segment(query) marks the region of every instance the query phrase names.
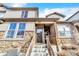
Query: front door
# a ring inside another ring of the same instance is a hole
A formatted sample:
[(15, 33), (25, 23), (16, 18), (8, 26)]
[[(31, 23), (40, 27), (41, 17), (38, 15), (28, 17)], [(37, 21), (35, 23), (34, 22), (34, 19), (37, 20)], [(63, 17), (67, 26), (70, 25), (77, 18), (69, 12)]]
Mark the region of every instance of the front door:
[(38, 28), (36, 31), (37, 35), (37, 43), (43, 43), (43, 29), (42, 28)]

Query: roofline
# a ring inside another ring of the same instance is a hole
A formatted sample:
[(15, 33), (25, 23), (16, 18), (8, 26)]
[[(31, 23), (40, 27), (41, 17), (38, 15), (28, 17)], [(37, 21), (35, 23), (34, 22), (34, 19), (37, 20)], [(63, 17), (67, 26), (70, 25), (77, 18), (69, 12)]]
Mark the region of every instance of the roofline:
[(4, 8), (8, 9), (10, 8), (4, 5), (5, 4), (0, 3), (0, 7), (4, 7)]
[(9, 7), (10, 10), (38, 10), (38, 8), (36, 7), (24, 7), (26, 8), (22, 7)]
[[(54, 14), (56, 13), (51, 13), (47, 15), (46, 14), (46, 19), (49, 15), (50, 16)], [(58, 13), (55, 14), (60, 14), (60, 16), (65, 17), (65, 15)]]
[(67, 19), (65, 20), (67, 21), (77, 14), (79, 11), (78, 11), (75, 13)]
[[(39, 21), (56, 21), (60, 18), (26, 18), (28, 19), (24, 18), (3, 18), (4, 21), (9, 21), (7, 22), (12, 21), (16, 21), (14, 22), (19, 21), (17, 22), (21, 21), (25, 21), (28, 22), (33, 21), (31, 22)], [(19, 20), (18, 21), (18, 19), (19, 19)], [(54, 20), (52, 20), (52, 19), (53, 19)]]
[[(44, 22), (42, 21), (47, 22), (59, 22), (66, 23), (70, 23), (72, 22), (66, 21), (56, 21), (60, 18), (26, 18), (28, 19), (20, 18), (4, 18), (3, 21), (6, 22)], [(18, 19), (19, 19), (19, 20), (18, 21)]]

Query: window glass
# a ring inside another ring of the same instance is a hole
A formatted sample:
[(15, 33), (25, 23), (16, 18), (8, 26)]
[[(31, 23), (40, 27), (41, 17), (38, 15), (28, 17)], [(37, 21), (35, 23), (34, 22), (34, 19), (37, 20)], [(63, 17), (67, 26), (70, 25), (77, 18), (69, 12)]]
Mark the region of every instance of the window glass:
[(24, 31), (19, 30), (17, 33), (17, 38), (23, 38), (24, 34)]
[(63, 25), (58, 25), (57, 28), (58, 28), (59, 36), (62, 36), (71, 37), (71, 31), (69, 26)]
[(7, 36), (5, 37), (10, 38), (14, 38), (14, 34), (16, 37), (17, 38), (23, 38), (25, 29), (25, 25), (27, 24), (23, 23), (18, 23), (19, 26), (18, 28), (17, 26), (18, 30), (16, 32), (16, 28), (17, 24), (17, 23), (10, 23), (10, 26), (7, 32)]
[(13, 29), (12, 30), (16, 28), (16, 23), (10, 23), (10, 24), (9, 30)]
[(20, 23), (19, 26), (19, 30), (22, 30), (23, 29), (24, 31), (25, 27), (25, 23)]
[(23, 18), (27, 18), (28, 14), (28, 12), (26, 11), (22, 11), (22, 13), (21, 17)]
[(13, 38), (14, 37), (14, 33), (16, 28), (16, 23), (10, 23), (10, 26), (8, 30), (7, 35), (6, 37), (9, 38)]
[(10, 29), (7, 33), (7, 38), (13, 38), (14, 34), (15, 31), (13, 31), (11, 30), (10, 32)]
[(26, 24), (24, 23), (19, 23), (19, 26), (17, 34), (17, 38), (23, 38), (25, 29)]

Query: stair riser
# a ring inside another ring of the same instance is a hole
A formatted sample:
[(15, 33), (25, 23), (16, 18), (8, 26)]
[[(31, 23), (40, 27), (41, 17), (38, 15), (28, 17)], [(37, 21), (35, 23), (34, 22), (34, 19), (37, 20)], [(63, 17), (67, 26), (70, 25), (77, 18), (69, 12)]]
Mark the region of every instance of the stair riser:
[(31, 55), (32, 56), (47, 56), (48, 55), (48, 51), (46, 45), (44, 44), (45, 45), (39, 44), (37, 45), (36, 45), (32, 48)]

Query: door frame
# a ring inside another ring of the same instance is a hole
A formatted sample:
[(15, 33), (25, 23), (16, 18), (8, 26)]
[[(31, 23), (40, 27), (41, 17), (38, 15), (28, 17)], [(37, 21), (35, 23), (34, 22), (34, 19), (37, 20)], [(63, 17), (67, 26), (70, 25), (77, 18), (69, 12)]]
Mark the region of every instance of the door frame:
[[(37, 31), (38, 29), (42, 29), (42, 33), (43, 31), (42, 36), (42, 43), (45, 43), (44, 31), (44, 27), (36, 27), (36, 37), (37, 35)], [(39, 43), (37, 41), (37, 37), (36, 39), (36, 43)]]

